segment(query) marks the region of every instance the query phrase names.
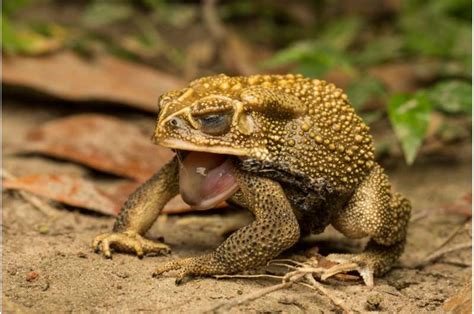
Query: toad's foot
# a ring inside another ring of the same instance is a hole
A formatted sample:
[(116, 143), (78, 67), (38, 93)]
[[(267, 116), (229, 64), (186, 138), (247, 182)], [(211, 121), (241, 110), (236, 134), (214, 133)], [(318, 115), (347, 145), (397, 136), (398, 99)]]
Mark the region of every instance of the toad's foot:
[(326, 258), (340, 264), (336, 265), (327, 270), (321, 277), (323, 280), (339, 273), (346, 273), (352, 271), (357, 271), (363, 279), (366, 285), (373, 288), (374, 283), (373, 276), (381, 276), (389, 270), (397, 260), (403, 251), (405, 240), (401, 241), (389, 246), (386, 246), (378, 244), (372, 239), (367, 245), (364, 251), (359, 254), (331, 254)]
[(368, 287), (374, 287), (374, 268), (371, 260), (367, 260), (364, 256), (360, 255), (352, 254), (329, 254), (326, 258), (331, 261), (338, 263), (338, 265), (333, 266), (325, 271), (321, 276), (321, 279), (324, 280), (337, 274), (343, 273), (347, 273), (353, 271), (357, 271)]
[(203, 256), (179, 259), (169, 262), (157, 268), (153, 273), (153, 277), (157, 277), (166, 272), (174, 270), (179, 270), (175, 283), (180, 284), (187, 276), (210, 276), (220, 274), (234, 273), (236, 269), (225, 264), (217, 259), (214, 254), (203, 255)]
[(157, 253), (162, 252), (169, 253), (170, 249), (168, 246), (162, 243), (157, 243), (144, 238), (136, 232), (130, 231), (126, 231), (122, 232), (105, 233), (97, 236), (93, 241), (91, 245), (96, 252), (102, 251), (103, 255), (107, 258), (111, 258), (111, 248), (124, 252), (133, 252), (140, 258), (149, 253)]

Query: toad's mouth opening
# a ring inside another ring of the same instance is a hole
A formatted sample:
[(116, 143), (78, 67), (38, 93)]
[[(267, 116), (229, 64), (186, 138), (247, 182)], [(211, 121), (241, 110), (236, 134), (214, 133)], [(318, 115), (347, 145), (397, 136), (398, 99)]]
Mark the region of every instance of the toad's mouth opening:
[(210, 153), (193, 151), (178, 151), (178, 157), (180, 157), (179, 177), (180, 193), (184, 201), (192, 207), (198, 209), (206, 209), (214, 207), (230, 197), (238, 190), (238, 185), (235, 177), (233, 173), (233, 166), (229, 155), (214, 154)]

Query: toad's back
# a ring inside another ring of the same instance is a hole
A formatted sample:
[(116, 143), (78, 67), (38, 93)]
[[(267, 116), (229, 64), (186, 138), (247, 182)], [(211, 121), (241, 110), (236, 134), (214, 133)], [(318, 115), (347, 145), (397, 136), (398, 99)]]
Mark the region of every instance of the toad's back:
[[(320, 189), (322, 184), (327, 188), (334, 191), (348, 192), (356, 188), (374, 165), (374, 151), (372, 143), (372, 138), (368, 133), (369, 128), (355, 112), (342, 90), (321, 80), (306, 78), (300, 75), (257, 75), (246, 77), (229, 77), (224, 75), (220, 76), (208, 77), (195, 81), (190, 85), (196, 90), (205, 90), (209, 93), (223, 93), (230, 97), (239, 97), (240, 90), (250, 86), (260, 86), (268, 90), (274, 90), (275, 104), (286, 104), (293, 101), (300, 102), (295, 105), (301, 107), (301, 114), (291, 118), (279, 116), (277, 107), (274, 115), (254, 113), (265, 130), (264, 136), (267, 143), (268, 157), (254, 160), (264, 171), (272, 170), (287, 174), (299, 180), (312, 189)], [(278, 95), (293, 96), (286, 99), (278, 99)]]

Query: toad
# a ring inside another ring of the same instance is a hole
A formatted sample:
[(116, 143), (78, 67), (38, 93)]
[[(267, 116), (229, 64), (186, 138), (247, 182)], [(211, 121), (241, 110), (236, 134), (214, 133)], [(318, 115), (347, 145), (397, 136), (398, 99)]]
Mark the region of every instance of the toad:
[(356, 113), (345, 93), (334, 85), (321, 80), (290, 74), (286, 75), (258, 75), (242, 77), (219, 75), (196, 79), (186, 88), (164, 94), (159, 98), (159, 112), (153, 138), (155, 143), (173, 149), (176, 153), (175, 157), (134, 192), (124, 204), (111, 232), (97, 236), (91, 245), (107, 257), (111, 257), (111, 250), (133, 252), (140, 257), (147, 253), (169, 250), (165, 244), (154, 242), (143, 237), (167, 202), (179, 193), (190, 206), (201, 209), (211, 208), (225, 200), (228, 204), (245, 208), (253, 213), (255, 221), (231, 234), (214, 252), (202, 256), (179, 259), (164, 264), (155, 271), (155, 276), (171, 270), (178, 270), (178, 280), (190, 276), (207, 276), (236, 273), (265, 263), (293, 245), (303, 236), (322, 232), (330, 224), (347, 237), (354, 239), (368, 237), (368, 242), (363, 252), (356, 254), (330, 254), (327, 258), (337, 263), (321, 277), (326, 278), (342, 272), (357, 271), (368, 286), (373, 286), (373, 277), (386, 273), (403, 252), (411, 207), (407, 199), (392, 190), (387, 176), (374, 159), (374, 148), (368, 127)]

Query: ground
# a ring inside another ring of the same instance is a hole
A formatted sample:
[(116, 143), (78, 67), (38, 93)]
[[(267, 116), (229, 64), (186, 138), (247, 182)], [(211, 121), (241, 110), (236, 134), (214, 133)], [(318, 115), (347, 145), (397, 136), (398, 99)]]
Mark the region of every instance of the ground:
[[(61, 209), (60, 219), (48, 221), (43, 214), (14, 194), (3, 191), (3, 308), (5, 312), (42, 312), (47, 313), (70, 312), (190, 312), (205, 311), (218, 303), (276, 283), (278, 281), (255, 279), (195, 279), (176, 287), (172, 273), (160, 278), (152, 278), (151, 274), (155, 267), (174, 258), (201, 254), (212, 251), (230, 231), (249, 221), (249, 215), (241, 212), (218, 210), (195, 214), (161, 216), (147, 235), (155, 239), (162, 237), (172, 247), (173, 253), (167, 256), (149, 256), (141, 260), (131, 255), (115, 254), (110, 261), (92, 251), (90, 243), (94, 236), (111, 229), (114, 219), (71, 208)], [(466, 216), (443, 213), (438, 209), (461, 198), (471, 190), (471, 145), (466, 145), (453, 152), (454, 157), (442, 160), (434, 158), (422, 158), (410, 168), (398, 162), (387, 170), (395, 187), (412, 201), (414, 217), (423, 217), (410, 224), (406, 251), (397, 266), (385, 276), (376, 280), (376, 285), (372, 290), (359, 283), (325, 283), (325, 287), (345, 301), (346, 306), (356, 311), (366, 311), (371, 300), (379, 298), (379, 311), (412, 313), (427, 312), (442, 312), (443, 302), (458, 291), (471, 276), (471, 249), (456, 251), (421, 269), (416, 269), (405, 266), (422, 259), (438, 248), (451, 232), (466, 222)], [(30, 127), (73, 111), (81, 111), (80, 104), (36, 103), (24, 100), (14, 102), (4, 101), (3, 116), (3, 130), (4, 146), (3, 167), (16, 175), (43, 172), (61, 172), (89, 175), (106, 184), (107, 178), (74, 164), (32, 155), (10, 155), (15, 144)], [(295, 286), (288, 289), (275, 292), (249, 303), (230, 309), (231, 313), (250, 312), (326, 312), (337, 309), (328, 298), (304, 287)], [(332, 229), (328, 229), (324, 234), (307, 239), (284, 255), (291, 256), (314, 246), (319, 247), (321, 253), (360, 248), (360, 243), (352, 244)], [(153, 119), (149, 116), (133, 115), (126, 111), (116, 111), (118, 115), (140, 125), (152, 126)], [(469, 242), (471, 226), (468, 222), (465, 229), (447, 245)]]

